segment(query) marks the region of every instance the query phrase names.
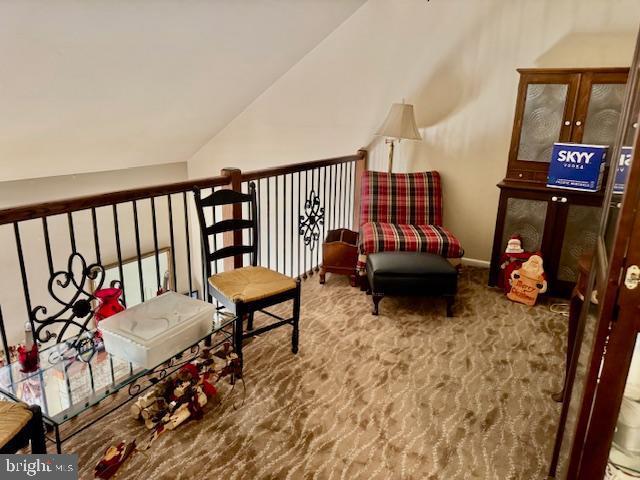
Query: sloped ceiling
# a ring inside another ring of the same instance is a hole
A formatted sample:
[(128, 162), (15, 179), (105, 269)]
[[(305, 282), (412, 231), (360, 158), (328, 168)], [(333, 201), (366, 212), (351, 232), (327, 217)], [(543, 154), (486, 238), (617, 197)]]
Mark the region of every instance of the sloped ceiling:
[(8, 0), (0, 3), (0, 181), (107, 170), (188, 160), (201, 146), (225, 126), (259, 95), (355, 11), (365, 0), (264, 0), (158, 1), (108, 0), (99, 1), (65, 0), (48, 1)]

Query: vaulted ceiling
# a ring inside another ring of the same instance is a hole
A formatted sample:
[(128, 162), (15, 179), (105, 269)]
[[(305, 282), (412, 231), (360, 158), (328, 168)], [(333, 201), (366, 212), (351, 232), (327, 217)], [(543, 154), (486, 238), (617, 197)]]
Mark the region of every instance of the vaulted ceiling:
[(86, 2), (79, 0), (34, 1), (30, 0), (10, 0), (0, 3), (0, 181), (107, 170), (188, 160), (204, 144), (355, 11), (365, 0), (157, 0), (153, 1), (105, 0)]

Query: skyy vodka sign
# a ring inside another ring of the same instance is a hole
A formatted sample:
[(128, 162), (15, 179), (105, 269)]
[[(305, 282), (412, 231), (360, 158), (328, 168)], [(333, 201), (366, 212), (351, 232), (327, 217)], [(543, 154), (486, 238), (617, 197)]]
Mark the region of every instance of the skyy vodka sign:
[(596, 192), (600, 189), (607, 150), (607, 146), (566, 143), (554, 143), (548, 174), (547, 187)]
[(621, 154), (617, 164), (615, 172), (615, 176), (613, 188), (613, 192), (617, 194), (623, 194), (625, 189), (626, 179), (629, 167), (631, 163), (632, 151), (632, 147), (621, 147)]

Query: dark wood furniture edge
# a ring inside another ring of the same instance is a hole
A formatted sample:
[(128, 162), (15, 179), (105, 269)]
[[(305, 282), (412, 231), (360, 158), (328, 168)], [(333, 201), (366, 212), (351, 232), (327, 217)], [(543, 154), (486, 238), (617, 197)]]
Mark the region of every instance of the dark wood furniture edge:
[(614, 73), (629, 73), (630, 69), (629, 67), (590, 67), (552, 68), (544, 68), (529, 67), (525, 68), (517, 68), (516, 71), (525, 74), (538, 73), (542, 74), (583, 73), (605, 73), (609, 72)]

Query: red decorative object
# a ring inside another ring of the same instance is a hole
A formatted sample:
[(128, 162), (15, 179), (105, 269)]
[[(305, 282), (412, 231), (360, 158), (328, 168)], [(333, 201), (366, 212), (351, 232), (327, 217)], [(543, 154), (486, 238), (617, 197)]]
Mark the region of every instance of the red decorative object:
[(94, 477), (106, 480), (112, 477), (116, 473), (119, 468), (127, 459), (136, 448), (136, 444), (135, 440), (130, 443), (121, 442), (116, 446), (111, 446), (106, 450), (101, 459), (94, 469)]
[(30, 349), (28, 347), (21, 345), (18, 348), (18, 361), (21, 367), (21, 372), (27, 373), (36, 371), (39, 367), (39, 354), (37, 344), (34, 343)]
[(509, 293), (511, 289), (510, 279), (512, 271), (519, 269), (525, 261), (526, 261), (535, 253), (531, 252), (524, 252), (520, 253), (505, 253), (500, 256), (500, 274), (498, 278), (497, 286), (503, 289), (505, 294)]
[(120, 302), (119, 299), (122, 294), (122, 290), (118, 288), (108, 288), (97, 290), (93, 295), (101, 302), (93, 315), (96, 321), (96, 326), (100, 321), (126, 309)]

